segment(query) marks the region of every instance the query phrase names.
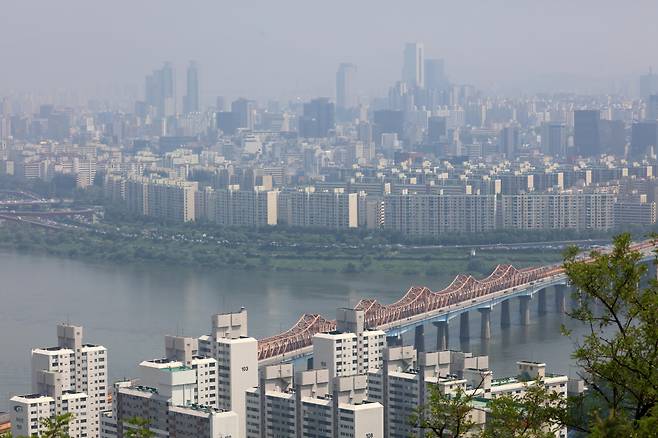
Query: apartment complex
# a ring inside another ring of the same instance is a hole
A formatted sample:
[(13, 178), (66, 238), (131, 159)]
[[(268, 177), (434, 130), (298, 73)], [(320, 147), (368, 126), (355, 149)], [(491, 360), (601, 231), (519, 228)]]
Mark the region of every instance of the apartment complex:
[(105, 178), (104, 194), (108, 199), (123, 203), (136, 214), (182, 221), (200, 220), (225, 226), (264, 227), (272, 224), (333, 230), (350, 229), (381, 229), (417, 238), (435, 238), (456, 233), (485, 233), (496, 230), (608, 230), (628, 224), (655, 224), (653, 212), (658, 192), (653, 166), (616, 167), (606, 161), (606, 166), (574, 168), (544, 163), (545, 169), (536, 169), (529, 163), (517, 163), (518, 168), (506, 168), (509, 162), (490, 168), (465, 164), (459, 169), (447, 164), (445, 169), (413, 168), (404, 162), (400, 169), (381, 169), (367, 176), (359, 172), (349, 181), (317, 181), (293, 186), (273, 187), (273, 178), (261, 169), (243, 169), (233, 175), (223, 170), (204, 177), (211, 183), (186, 181), (180, 168), (157, 167), (152, 170), (170, 177), (119, 176), (135, 170), (121, 170), (120, 174), (110, 173)]
[(109, 405), (107, 371), (107, 351), (105, 347), (83, 343), (83, 327), (60, 323), (57, 327), (58, 343), (56, 347), (40, 348), (33, 349), (31, 356), (32, 380), (32, 394), (15, 396), (10, 399), (12, 410), (12, 430), (15, 435), (29, 435), (41, 433), (42, 419), (69, 412), (74, 415), (69, 427), (70, 437), (98, 437), (100, 428), (100, 412), (106, 410)]
[(239, 185), (232, 185), (225, 189), (216, 189), (207, 188), (201, 194), (203, 206), (197, 216), (202, 217), (210, 222), (225, 226), (235, 226), (258, 227), (277, 224), (278, 216), (278, 192), (264, 189), (257, 187), (253, 190), (240, 190)]
[(181, 399), (181, 394), (193, 391), (189, 381), (176, 376), (170, 389), (173, 389), (174, 398), (162, 393), (160, 386), (150, 387), (140, 385), (118, 388), (116, 395), (116, 423), (115, 432), (108, 428), (108, 434), (103, 437), (124, 437), (128, 428), (135, 427), (130, 424), (130, 419), (136, 417), (143, 418), (149, 421), (149, 429), (158, 437), (170, 437), (193, 438), (201, 437), (212, 438), (223, 438), (229, 436), (240, 437), (240, 420), (236, 413), (206, 406), (189, 403), (185, 404), (177, 404)]
[(382, 356), (386, 341), (386, 335), (384, 331), (378, 330), (369, 330), (365, 329), (364, 321), (365, 315), (364, 311), (344, 308), (338, 308), (336, 322), (337, 326), (336, 331), (328, 333), (319, 333), (313, 336), (313, 359), (316, 367), (328, 370), (330, 378), (365, 374), (370, 371), (379, 369), (382, 364)]
[(582, 230), (609, 230), (615, 227), (615, 218), (614, 214), (615, 196), (610, 193), (562, 192), (553, 194), (534, 194), (502, 195), (500, 203), (500, 228), (507, 229), (532, 230), (569, 229)]
[(323, 190), (317, 190), (313, 187), (308, 187), (299, 190), (281, 191), (279, 198), (279, 219), (280, 223), (295, 227), (308, 227), (334, 229), (358, 228), (359, 224), (358, 200), (360, 195), (356, 193), (346, 193), (343, 189)]
[(384, 196), (384, 229), (411, 236), (420, 236), (435, 237), (443, 234), (454, 233), (482, 233), (496, 229), (496, 197), (492, 195), (441, 195), (410, 193), (406, 190), (399, 194), (392, 194)]
[[(170, 221), (186, 222), (195, 220), (195, 194), (199, 185), (194, 182), (165, 178), (131, 177), (125, 181), (125, 201), (128, 208), (133, 213), (150, 217), (158, 218)], [(116, 189), (122, 190), (120, 183), (115, 180), (111, 180), (111, 186), (106, 185), (106, 192), (111, 191), (111, 197), (115, 199), (121, 197), (115, 193)]]
[[(528, 385), (536, 379), (540, 379), (548, 389), (556, 392), (566, 398), (569, 380), (567, 376), (547, 374), (545, 370), (546, 364), (522, 361), (517, 363), (518, 374), (514, 377), (495, 379), (492, 372), (488, 367), (488, 356), (473, 356), (469, 353), (450, 351), (428, 352), (418, 352), (410, 346), (387, 347), (384, 356), (383, 369), (368, 374), (368, 396), (371, 401), (376, 401), (384, 405), (384, 427), (386, 436), (395, 437), (422, 436), (408, 421), (419, 405), (427, 404), (431, 386), (443, 394), (453, 394), (459, 388), (477, 396), (469, 418), (482, 428), (486, 422), (487, 408), (487, 401), (504, 394), (522, 395)], [(566, 437), (566, 427), (556, 433), (556, 437)]]
[(330, 378), (327, 370), (309, 370), (296, 373), (293, 380), (293, 364), (282, 364), (266, 367), (261, 370), (259, 386), (247, 391), (247, 438), (270, 437), (316, 437), (320, 438), (347, 437), (384, 437), (383, 428), (383, 405), (371, 402), (367, 399), (367, 379), (365, 375), (358, 375)]

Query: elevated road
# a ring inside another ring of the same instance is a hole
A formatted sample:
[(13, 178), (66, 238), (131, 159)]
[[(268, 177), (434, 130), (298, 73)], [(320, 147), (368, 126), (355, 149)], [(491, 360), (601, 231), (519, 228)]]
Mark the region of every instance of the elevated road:
[[(549, 287), (568, 284), (563, 267), (559, 264), (541, 267), (517, 269), (510, 265), (498, 265), (488, 277), (479, 280), (470, 275), (459, 274), (446, 289), (434, 292), (425, 287), (412, 287), (396, 302), (386, 305), (380, 303), (374, 299), (363, 299), (355, 306), (355, 310), (362, 310), (365, 315), (365, 326), (370, 329), (381, 329), (392, 335), (400, 334), (415, 327), (432, 322), (439, 323), (448, 321), (471, 310), (480, 310), (483, 314), (483, 321), (492, 307), (515, 297), (529, 297)], [(259, 340), (259, 362), (264, 365), (308, 354), (311, 350), (312, 336), (318, 333), (336, 330), (336, 320), (329, 320), (318, 314), (305, 314), (288, 330), (280, 334)], [(645, 241), (632, 245), (633, 249), (641, 252), (645, 261), (653, 257), (656, 246), (653, 241)]]

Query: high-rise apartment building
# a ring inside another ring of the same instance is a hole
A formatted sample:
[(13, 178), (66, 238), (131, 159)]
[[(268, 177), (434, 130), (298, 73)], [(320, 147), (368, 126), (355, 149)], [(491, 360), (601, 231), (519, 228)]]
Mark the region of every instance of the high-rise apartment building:
[(185, 399), (184, 395), (194, 393), (195, 388), (193, 380), (189, 377), (193, 374), (191, 370), (176, 368), (169, 371), (163, 371), (169, 375), (162, 376), (165, 380), (161, 382), (150, 382), (156, 386), (136, 385), (122, 386), (117, 388), (115, 403), (116, 417), (115, 424), (106, 426), (107, 433), (101, 438), (124, 438), (128, 430), (133, 427), (130, 423), (131, 419), (136, 417), (145, 419), (149, 421), (149, 429), (159, 438), (173, 437), (182, 438), (223, 438), (231, 436), (237, 437), (241, 436), (240, 418), (236, 413), (193, 403), (179, 403)]
[(226, 226), (245, 226), (260, 227), (270, 225), (276, 225), (278, 221), (278, 192), (257, 187), (251, 190), (240, 190), (239, 185), (230, 185), (225, 189), (219, 189), (215, 190), (208, 188), (203, 192), (206, 204), (206, 219), (211, 222)]
[(191, 61), (187, 69), (186, 94), (183, 99), (183, 112), (186, 114), (197, 112), (199, 111), (199, 86), (198, 67), (195, 61)]
[(424, 44), (417, 42), (405, 44), (402, 75), (402, 81), (412, 88), (424, 87), (425, 78), (424, 67), (425, 69), (424, 52)]
[(496, 199), (494, 195), (441, 195), (417, 193), (411, 193), (405, 189), (400, 193), (384, 195), (384, 228), (396, 232), (412, 236), (437, 236), (448, 233), (487, 232), (496, 228)]
[(40, 348), (33, 349), (31, 358), (32, 372), (32, 394), (11, 397), (13, 432), (15, 436), (37, 434), (41, 432), (42, 419), (69, 412), (74, 415), (69, 427), (69, 433), (72, 438), (85, 437), (98, 437), (100, 428), (100, 412), (106, 410), (109, 404), (107, 371), (107, 351), (105, 347), (83, 343), (83, 327), (60, 323), (57, 327), (58, 342), (56, 347)]
[(181, 222), (195, 221), (195, 195), (198, 189), (198, 183), (189, 181), (164, 178), (155, 178), (132, 176), (126, 182), (126, 203), (129, 210), (141, 215)]
[(355, 77), (357, 69), (355, 65), (351, 63), (341, 63), (336, 74), (336, 106), (337, 110), (344, 110), (353, 108), (356, 106)]
[(365, 313), (360, 310), (338, 308), (337, 313), (337, 328), (335, 332), (319, 333), (313, 336), (313, 348), (314, 366), (328, 370), (330, 378), (352, 376), (369, 372), (380, 368), (382, 363), (382, 353), (385, 347), (386, 333), (380, 330), (366, 330), (364, 323)]
[(609, 230), (614, 228), (614, 195), (610, 193), (582, 192), (562, 192), (558, 193), (532, 194), (502, 195), (500, 205), (501, 228), (509, 229), (542, 230), (554, 229), (599, 230)]
[[(472, 406), (471, 418), (480, 428), (485, 425), (487, 413), (487, 401), (504, 394), (522, 394), (535, 379), (541, 379), (547, 388), (566, 398), (568, 377), (559, 375), (550, 375), (545, 372), (546, 364), (526, 361), (517, 362), (518, 377), (512, 378), (494, 379), (492, 372), (488, 367), (488, 356), (472, 356), (472, 354), (455, 351), (419, 352), (408, 346), (390, 347), (385, 350), (383, 365), (379, 371), (368, 373), (368, 397), (371, 402), (380, 402), (384, 407), (384, 420), (385, 436), (396, 437), (414, 437), (423, 435), (408, 420), (416, 411), (418, 406), (427, 404), (431, 386), (444, 395), (453, 394), (459, 388), (473, 394), (477, 399)], [(556, 432), (556, 437), (566, 437), (566, 428)]]
[(199, 351), (202, 356), (211, 357), (217, 361), (218, 367), (217, 390), (217, 408), (235, 412), (240, 420), (240, 436), (245, 436), (245, 420), (246, 416), (245, 403), (245, 395), (247, 390), (258, 385), (258, 341), (247, 334), (248, 322), (246, 309), (242, 309), (239, 313), (216, 314), (212, 318), (211, 335), (199, 337)]
[(359, 223), (358, 214), (358, 207), (359, 193), (345, 193), (344, 189), (338, 188), (331, 190), (322, 190), (316, 191), (314, 187), (308, 187), (300, 190), (283, 191), (279, 193), (278, 209), (279, 221), (293, 227), (311, 227), (339, 229), (357, 228)]
[(247, 438), (272, 437), (306, 437), (310, 438), (359, 437), (384, 437), (383, 428), (383, 406), (379, 403), (372, 403), (366, 398), (367, 380), (366, 375), (330, 378), (326, 369), (315, 369), (296, 373), (293, 380), (293, 364), (282, 364), (262, 368), (260, 376), (259, 386), (247, 391)]

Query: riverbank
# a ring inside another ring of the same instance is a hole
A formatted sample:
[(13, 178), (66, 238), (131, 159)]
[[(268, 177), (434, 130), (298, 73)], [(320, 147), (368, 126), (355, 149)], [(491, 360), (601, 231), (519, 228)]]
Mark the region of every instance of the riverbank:
[(229, 268), (251, 271), (288, 271), (360, 273), (377, 273), (381, 272), (432, 277), (443, 277), (465, 272), (481, 276), (487, 275), (497, 264), (508, 263), (520, 267), (540, 265), (559, 262), (562, 258), (560, 249), (521, 248), (517, 249), (495, 248), (480, 250), (434, 246), (414, 246), (392, 245), (366, 239), (325, 236), (274, 236), (266, 234), (259, 238), (251, 234), (213, 236), (193, 230), (182, 234), (179, 229), (102, 226), (74, 231), (49, 231), (6, 223), (0, 229), (0, 248), (21, 253), (42, 254), (74, 259), (122, 264), (156, 264), (160, 266), (181, 266), (209, 269)]

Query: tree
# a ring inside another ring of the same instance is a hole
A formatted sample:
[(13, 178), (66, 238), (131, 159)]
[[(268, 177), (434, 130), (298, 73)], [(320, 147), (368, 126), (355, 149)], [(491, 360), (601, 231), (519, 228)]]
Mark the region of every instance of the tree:
[(410, 420), (411, 424), (424, 433), (424, 437), (434, 437), (439, 438), (446, 437), (457, 438), (466, 436), (479, 427), (472, 417), (473, 403), (479, 388), (468, 390), (458, 386), (454, 393), (443, 394), (436, 385), (430, 385), (429, 390), (429, 399), (427, 404), (420, 406)]
[(567, 401), (560, 393), (547, 389), (541, 378), (537, 379), (527, 385), (523, 394), (504, 394), (490, 401), (488, 405), (488, 420), (481, 438), (553, 438), (559, 430), (563, 428), (563, 418), (567, 409)]
[(573, 356), (582, 371), (582, 376), (601, 408), (593, 412), (590, 431), (594, 434), (603, 431), (618, 431), (628, 427), (637, 432), (654, 422), (658, 397), (658, 281), (649, 278), (647, 286), (640, 286), (648, 268), (640, 263), (643, 254), (630, 248), (631, 238), (629, 234), (622, 234), (614, 238), (612, 252), (591, 251), (589, 262), (577, 259), (578, 249), (572, 248), (566, 253), (564, 267), (579, 303), (577, 307), (569, 313), (570, 317), (585, 324), (588, 331), (582, 340), (578, 342)]
[(57, 415), (51, 418), (42, 419), (42, 427), (44, 428), (40, 436), (44, 438), (70, 438), (68, 431), (69, 425), (73, 418), (73, 414), (69, 412), (61, 415)]
[(127, 424), (131, 427), (125, 429), (125, 436), (129, 438), (150, 438), (155, 436), (155, 432), (150, 430), (150, 420), (144, 418), (138, 417), (132, 417), (127, 420)]

